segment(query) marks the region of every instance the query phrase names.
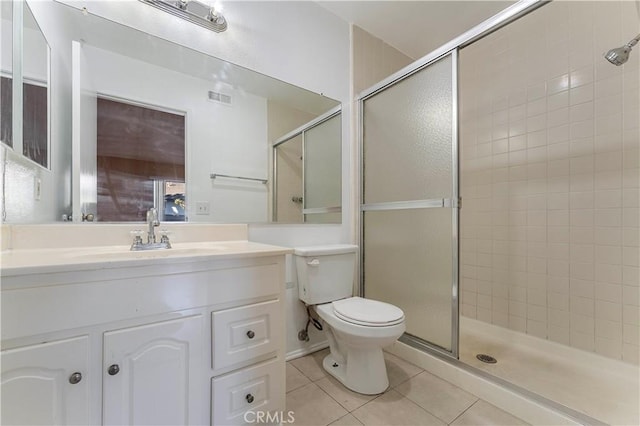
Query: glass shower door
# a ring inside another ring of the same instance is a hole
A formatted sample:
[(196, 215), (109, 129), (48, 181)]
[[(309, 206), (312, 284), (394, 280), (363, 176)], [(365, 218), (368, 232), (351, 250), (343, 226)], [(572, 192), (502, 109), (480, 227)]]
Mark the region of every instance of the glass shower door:
[(405, 312), (407, 330), (402, 340), (411, 344), (435, 347), (447, 354), (457, 356), (457, 278), (458, 274), (457, 255), (458, 202), (455, 101), (456, 97), (456, 50), (413, 73), (364, 98), (362, 102), (362, 133), (363, 191), (362, 218), (363, 286), (366, 297), (394, 304)]

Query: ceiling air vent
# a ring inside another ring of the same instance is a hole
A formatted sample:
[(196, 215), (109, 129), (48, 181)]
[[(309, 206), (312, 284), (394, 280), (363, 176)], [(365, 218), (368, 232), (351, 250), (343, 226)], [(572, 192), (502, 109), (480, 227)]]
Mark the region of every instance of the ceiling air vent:
[(218, 92), (210, 91), (208, 93), (208, 99), (213, 102), (216, 102), (221, 103), (227, 105), (231, 105), (232, 101), (232, 99), (230, 95), (223, 94)]

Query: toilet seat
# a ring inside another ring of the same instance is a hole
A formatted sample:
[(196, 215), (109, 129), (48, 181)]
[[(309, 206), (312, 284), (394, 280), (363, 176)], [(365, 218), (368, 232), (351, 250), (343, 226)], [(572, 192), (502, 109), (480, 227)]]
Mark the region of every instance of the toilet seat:
[(359, 297), (353, 297), (332, 302), (334, 315), (342, 320), (353, 324), (372, 327), (383, 327), (395, 325), (404, 322), (404, 314), (401, 309), (388, 303)]

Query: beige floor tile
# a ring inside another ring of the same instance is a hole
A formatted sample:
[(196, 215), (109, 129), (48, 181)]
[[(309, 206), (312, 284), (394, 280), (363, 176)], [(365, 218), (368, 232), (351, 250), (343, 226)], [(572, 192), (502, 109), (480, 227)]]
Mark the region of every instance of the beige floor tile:
[(331, 422), (331, 426), (359, 426), (363, 424), (357, 420), (352, 414), (347, 414), (347, 415), (339, 419), (332, 423)]
[(389, 386), (392, 388), (425, 370), (412, 364), (392, 354), (385, 352), (384, 354), (388, 377), (389, 379)]
[(286, 391), (287, 393), (303, 386), (309, 383), (311, 381), (288, 361), (286, 364)]
[(378, 395), (365, 395), (351, 391), (336, 379), (332, 376), (328, 376), (316, 382), (314, 382), (335, 400), (350, 412), (358, 408), (376, 397)]
[(309, 355), (289, 361), (296, 368), (312, 381), (315, 381), (323, 378), (328, 375), (322, 366), (322, 362), (325, 356), (329, 354), (329, 348), (315, 352)]
[(396, 425), (442, 425), (446, 424), (394, 390), (391, 390), (386, 393), (373, 400), (351, 413), (365, 425), (387, 425), (391, 426)]
[(527, 425), (527, 423), (516, 417), (482, 400), (480, 400), (451, 423), (451, 425), (461, 426), (465, 425), (472, 426), (478, 426)]
[(346, 410), (330, 397), (314, 383), (310, 383), (302, 387), (291, 392), (286, 395), (286, 407), (285, 412), (292, 411), (294, 416), (296, 425), (327, 425), (339, 419), (348, 414)]
[(475, 396), (448, 382), (443, 380), (428, 372), (424, 371), (401, 384), (394, 389), (402, 394), (429, 412), (447, 423), (450, 423), (479, 399)]

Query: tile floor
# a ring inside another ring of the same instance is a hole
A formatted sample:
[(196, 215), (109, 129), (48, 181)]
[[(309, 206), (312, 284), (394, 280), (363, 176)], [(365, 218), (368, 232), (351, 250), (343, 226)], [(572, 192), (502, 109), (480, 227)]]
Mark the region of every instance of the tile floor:
[(509, 414), (465, 391), (393, 355), (385, 353), (390, 385), (389, 389), (381, 395), (372, 396), (362, 395), (348, 390), (322, 369), (322, 361), (329, 349), (321, 351), (287, 362), (286, 369), (286, 411), (293, 411), (296, 425), (501, 425), (527, 425), (522, 420)]

